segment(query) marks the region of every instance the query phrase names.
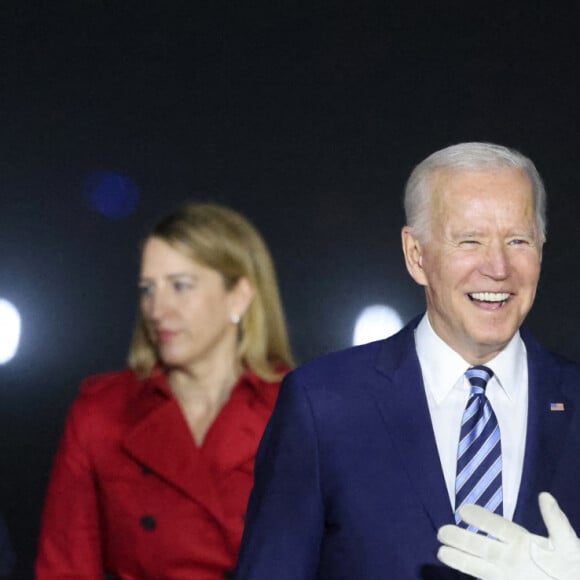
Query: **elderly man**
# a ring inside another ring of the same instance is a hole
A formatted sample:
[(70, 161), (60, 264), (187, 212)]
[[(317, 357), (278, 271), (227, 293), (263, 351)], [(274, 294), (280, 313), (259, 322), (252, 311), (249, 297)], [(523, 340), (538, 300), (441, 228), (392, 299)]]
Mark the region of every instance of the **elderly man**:
[(390, 339), (327, 355), (296, 370), (287, 377), (257, 456), (255, 486), (250, 500), (237, 578), (241, 580), (374, 580), (451, 579), (465, 576), (438, 563), (436, 532), (444, 524), (468, 525), (457, 512), (461, 505), (476, 503), (537, 533), (543, 529), (535, 498), (542, 489), (555, 493), (574, 526), (580, 524), (580, 503), (576, 500), (580, 486), (580, 421), (572, 421), (574, 410), (580, 407), (580, 368), (544, 350), (521, 326), (532, 306), (538, 282), (545, 234), (545, 191), (533, 162), (517, 152), (491, 143), (464, 143), (438, 151), (419, 164), (410, 175), (405, 192), (406, 225), (402, 231), (403, 254), (410, 276), (425, 289), (427, 311)]

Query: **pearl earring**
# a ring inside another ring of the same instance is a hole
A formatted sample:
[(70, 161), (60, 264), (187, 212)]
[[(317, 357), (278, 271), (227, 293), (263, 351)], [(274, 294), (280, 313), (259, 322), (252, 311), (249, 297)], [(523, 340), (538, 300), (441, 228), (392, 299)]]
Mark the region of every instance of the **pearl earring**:
[(240, 317), (238, 314), (234, 313), (230, 315), (230, 321), (234, 324), (238, 325), (240, 321)]

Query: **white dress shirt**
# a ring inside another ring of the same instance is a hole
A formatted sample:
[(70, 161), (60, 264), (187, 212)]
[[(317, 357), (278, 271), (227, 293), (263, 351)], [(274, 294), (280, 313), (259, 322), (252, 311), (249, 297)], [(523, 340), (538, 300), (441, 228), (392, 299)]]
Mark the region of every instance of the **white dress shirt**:
[[(462, 417), (470, 392), (470, 385), (464, 373), (471, 366), (435, 333), (426, 314), (415, 330), (415, 342), (423, 378), (429, 410), (440, 460), (452, 508), (455, 509), (455, 484), (458, 442)], [(502, 352), (484, 365), (495, 372), (485, 391), (499, 423), (501, 438), (502, 460), (503, 515), (511, 521), (515, 510), (522, 474), (526, 435), (528, 398), (528, 376), (527, 355), (525, 347), (518, 331)]]

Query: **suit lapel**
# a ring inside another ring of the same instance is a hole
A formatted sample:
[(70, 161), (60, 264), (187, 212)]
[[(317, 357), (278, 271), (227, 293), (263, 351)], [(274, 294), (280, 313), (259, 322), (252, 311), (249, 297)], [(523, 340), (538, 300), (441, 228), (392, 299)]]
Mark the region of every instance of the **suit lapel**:
[[(556, 364), (555, 359), (540, 346), (529, 334), (522, 332), (527, 351), (528, 365), (528, 415), (524, 466), (514, 520), (536, 531), (541, 531), (543, 527), (538, 507), (537, 495), (540, 491), (549, 490), (562, 454), (566, 448), (566, 440), (570, 427), (573, 407), (563, 390), (563, 382), (561, 376), (561, 366)], [(551, 403), (562, 403), (564, 411), (551, 410)]]
[(400, 460), (435, 530), (442, 525), (453, 522), (453, 515), (440, 462), (423, 384), (422, 376), (414, 342), (414, 328), (420, 319), (416, 319), (397, 335), (389, 340), (389, 346), (382, 349), (377, 361), (377, 371), (382, 375), (374, 385), (373, 390), (390, 436), (399, 453)]
[(131, 413), (133, 426), (122, 440), (122, 448), (126, 453), (170, 484), (198, 503), (220, 522), (224, 517), (211, 468), (196, 445), (177, 402), (163, 383), (156, 384), (147, 383), (132, 403)]

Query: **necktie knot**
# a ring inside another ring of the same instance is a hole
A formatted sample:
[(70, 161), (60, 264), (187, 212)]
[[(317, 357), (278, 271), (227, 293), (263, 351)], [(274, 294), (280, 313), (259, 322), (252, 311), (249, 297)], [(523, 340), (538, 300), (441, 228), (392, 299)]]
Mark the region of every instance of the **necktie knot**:
[(484, 394), (488, 382), (493, 376), (493, 371), (489, 368), (482, 365), (471, 367), (464, 373), (472, 386), (472, 394)]

